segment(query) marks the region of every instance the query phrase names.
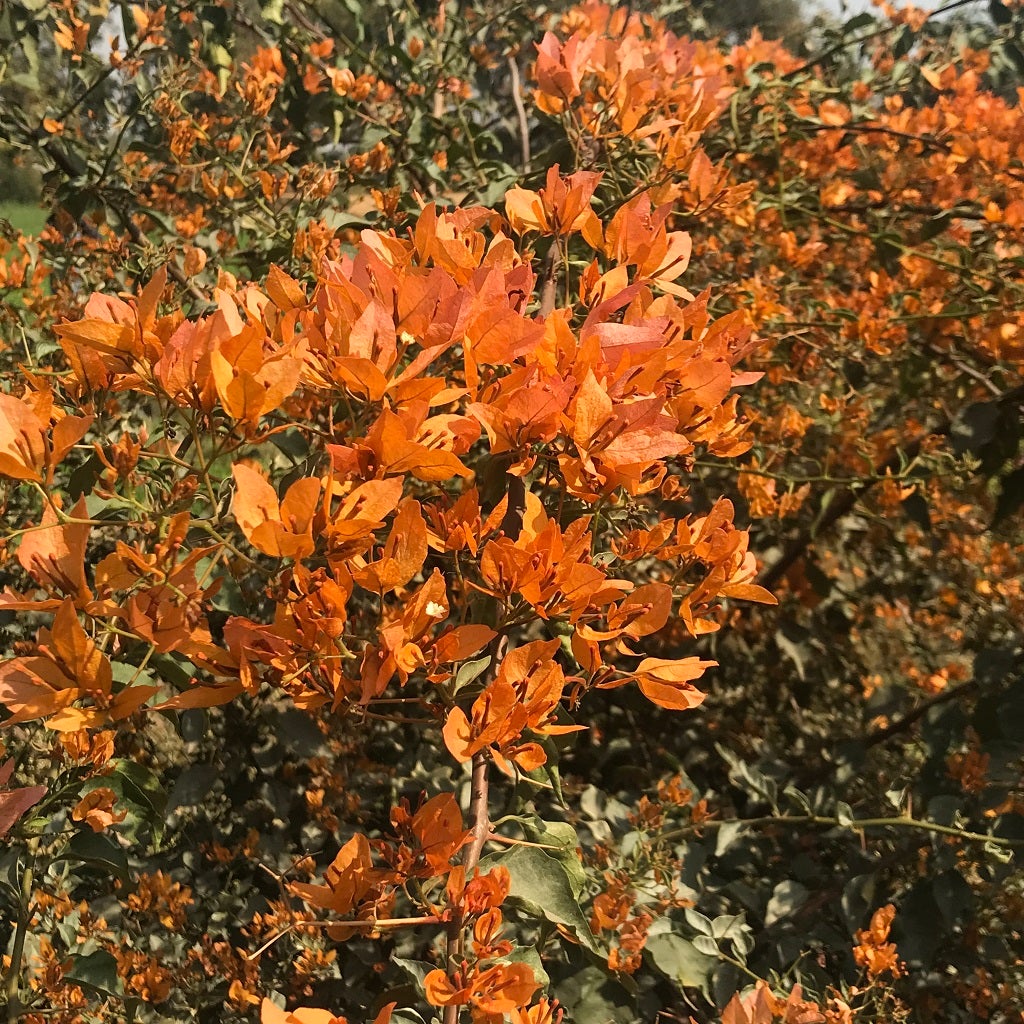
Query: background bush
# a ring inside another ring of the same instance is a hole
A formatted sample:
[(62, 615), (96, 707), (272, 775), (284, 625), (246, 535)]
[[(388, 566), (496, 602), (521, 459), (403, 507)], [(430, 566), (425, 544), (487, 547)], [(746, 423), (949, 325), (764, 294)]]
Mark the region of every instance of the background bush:
[[(130, 315), (89, 295), (129, 296), (157, 340), (262, 290), (261, 345), (284, 345), (280, 321), (326, 291), (332, 262), (368, 251), (366, 231), (445, 236), (421, 209), (486, 207), (497, 213), (445, 221), (476, 255), (420, 248), (411, 264), (438, 267), (463, 289), (501, 231), (530, 275), (500, 293), (511, 318), (565, 317), (575, 338), (604, 295), (637, 284), (622, 306), (593, 315), (608, 325), (661, 315), (698, 322), (702, 302), (725, 333), (728, 358), (693, 352), (659, 383), (692, 449), (658, 457), (667, 475), (648, 495), (611, 482), (591, 495), (548, 456), (576, 452), (565, 425), (523, 428), (506, 448), (485, 431), (460, 453), (456, 423), (441, 446), (472, 467), (485, 517), (524, 480), (562, 529), (591, 514), (592, 564), (607, 576), (675, 588), (665, 628), (600, 642), (613, 669), (643, 658), (715, 660), (699, 710), (664, 710), (633, 686), (603, 690), (572, 629), (525, 611), (512, 644), (554, 637), (560, 671), (587, 679), (581, 711), (567, 690), (558, 722), (575, 713), (588, 730), (543, 742), (547, 766), (510, 782), (492, 767), (491, 818), (520, 844), (486, 846), (486, 864), (515, 868), (503, 933), (569, 1020), (1017, 1020), (1024, 992), (1020, 955), (1022, 806), (1021, 539), (1022, 178), (1019, 10), (954, 4), (943, 18), (912, 9), (773, 28), (786, 47), (685, 4), (647, 16), (590, 2), (574, 8), (273, 3), (109, 7), (17, 2), (0, 15), (4, 147), (40, 177), (49, 220), (37, 235), (5, 229), (1, 261), (4, 392), (44, 428), (4, 406), (5, 615), (8, 788), (0, 808), (8, 1020), (255, 1020), (263, 998), (368, 1020), (393, 1001), (395, 1021), (442, 1015), (423, 979), (451, 966), (441, 927), (328, 930), (299, 898), (357, 833), (398, 844), (393, 808), (452, 791), (470, 824), (469, 774), (440, 737), (441, 719), (490, 680), (499, 652), (462, 659), (465, 694), (439, 701), (423, 676), (379, 699), (415, 698), (415, 716), (346, 696), (325, 710), (268, 656), (243, 689), (228, 624), (242, 618), (265, 627), (299, 576), (241, 521), (232, 461), (266, 473), (280, 499), (294, 483), (339, 473), (324, 444), (364, 446), (386, 403), (359, 383), (365, 367), (302, 385), (258, 415), (233, 402), (226, 384), (187, 401), (136, 379), (143, 353), (89, 325)], [(700, 521), (727, 496), (778, 606), (718, 598), (714, 561), (692, 557), (677, 580), (659, 558), (626, 558), (630, 537), (664, 519)], [(172, 580), (191, 646), (162, 649), (145, 616), (111, 618), (98, 568), (121, 541), (158, 566), (210, 546), (188, 585)], [(78, 728), (53, 727), (57, 707), (24, 708), (23, 665), (81, 633), (112, 663), (112, 693), (140, 695), (139, 709), (112, 720), (81, 686)], [(385, 609), (410, 607), (436, 567), (453, 580), (452, 554), (434, 552), (384, 600), (357, 589), (347, 613), (370, 641)], [(570, 180), (582, 217), (571, 232), (522, 212), (561, 176), (597, 171), (601, 181)], [(462, 476), (428, 480), (402, 470), (403, 494), (437, 510), (460, 494)], [(493, 360), (494, 398), (532, 360), (512, 350)], [(688, 232), (693, 254), (673, 259), (657, 249), (668, 232)], [(452, 585), (469, 623), (507, 629)], [(431, 899), (410, 883), (394, 898), (429, 918)], [(205, 521), (168, 544), (172, 512)], [(309, 569), (330, 567), (317, 523)], [(465, 387), (465, 367), (451, 353), (444, 378)], [(537, 1001), (520, 1019), (541, 1022), (559, 1012)], [(632, 226), (617, 248), (608, 230), (616, 217)], [(377, 554), (389, 540), (393, 519), (374, 533)]]

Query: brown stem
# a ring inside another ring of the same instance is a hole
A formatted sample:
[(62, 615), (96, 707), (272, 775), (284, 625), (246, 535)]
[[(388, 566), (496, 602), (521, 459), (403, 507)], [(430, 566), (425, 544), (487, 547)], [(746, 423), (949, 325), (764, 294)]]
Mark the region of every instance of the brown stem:
[[(475, 752), (472, 759), (471, 789), (469, 815), (472, 837), (462, 856), (462, 863), (468, 880), (479, 863), (483, 848), (492, 832), (488, 803), (488, 754), (487, 749)], [(506, 537), (514, 540), (518, 538), (522, 529), (526, 500), (526, 486), (523, 477), (507, 474), (506, 483), (507, 507), (500, 526)], [(465, 913), (459, 907), (448, 924), (446, 939), (446, 964), (450, 976), (454, 973), (464, 953), (463, 930), (465, 920)], [(506, 631), (498, 633), (487, 647), (490, 659), (489, 674), (494, 676), (508, 646), (507, 626)], [(444, 1009), (443, 1024), (458, 1024), (459, 1005), (450, 1003)]]
[(521, 81), (516, 56), (508, 55), (507, 62), (510, 74), (511, 93), (516, 112), (520, 135), (522, 168), (523, 174), (528, 174), (531, 161), (531, 151), (527, 113), (523, 101), (521, 91)]
[(556, 237), (553, 241), (545, 259), (542, 281), (541, 303), (539, 313), (544, 318), (554, 310), (556, 301), (555, 266), (558, 245)]
[(731, 825), (753, 828), (780, 826), (816, 826), (858, 833), (868, 829), (890, 830), (909, 829), (956, 838), (966, 842), (975, 842), (1008, 849), (1024, 848), (1024, 840), (974, 832), (926, 820), (916, 819), (906, 815), (858, 819), (819, 815), (768, 815), (749, 819), (719, 819), (701, 822), (697, 825), (681, 826), (656, 835), (660, 842), (669, 842), (715, 830)]
[(488, 763), (486, 753), (482, 751), (474, 755), (472, 765), (470, 812), (472, 839), (465, 851), (463, 862), (468, 877), (478, 865), (483, 848), (491, 831), (488, 810), (488, 776), (487, 771)]
[(294, 921), (285, 928), (277, 932), (254, 952), (243, 955), (248, 962), (256, 961), (260, 956), (285, 936), (299, 928), (331, 928), (336, 929), (349, 928), (355, 931), (364, 930), (369, 934), (386, 929), (397, 929), (423, 925), (440, 924), (442, 920), (434, 914), (413, 917), (363, 920), (333, 921)]
[[(209, 298), (183, 273), (172, 256), (167, 261), (168, 274), (194, 298), (199, 302), (205, 304), (209, 304)], [(130, 213), (116, 208), (114, 210), (128, 234), (136, 245), (145, 245), (147, 241), (146, 236), (132, 219)]]
[[(471, 785), (470, 816), (472, 839), (463, 854), (462, 861), (468, 880), (479, 863), (481, 853), (491, 831), (488, 809), (487, 751), (479, 751), (473, 755)], [(464, 911), (460, 908), (453, 915), (447, 927), (446, 948), (447, 967), (450, 974), (455, 970), (463, 954), (463, 929), (465, 918)], [(456, 1003), (445, 1006), (443, 1024), (458, 1024), (459, 1007)]]
[(886, 726), (878, 728), (866, 736), (863, 741), (866, 746), (872, 746), (883, 742), (907, 729), (921, 718), (934, 706), (957, 698), (966, 692), (977, 688), (977, 680), (969, 680), (965, 682), (934, 695), (923, 701), (907, 712), (894, 720)]
[[(826, 61), (848, 47), (869, 41), (894, 31), (898, 26), (889, 22), (880, 28), (860, 36), (844, 38), (834, 45), (809, 59), (804, 63), (780, 76), (783, 81), (792, 79)], [(952, 0), (954, 1), (929, 13), (925, 21), (929, 21), (941, 15), (959, 8), (972, 4), (976, 0)]]

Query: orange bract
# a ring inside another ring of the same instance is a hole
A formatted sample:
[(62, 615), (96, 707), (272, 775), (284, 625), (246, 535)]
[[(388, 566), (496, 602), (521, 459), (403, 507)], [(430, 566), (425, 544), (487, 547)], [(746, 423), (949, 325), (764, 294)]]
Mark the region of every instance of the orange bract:
[(259, 473), (244, 464), (237, 464), (232, 469), (236, 487), (232, 508), (240, 528), (252, 545), (266, 554), (282, 558), (300, 559), (312, 553), (315, 545), (312, 536), (312, 525), (316, 516), (321, 487), (320, 480), (306, 478), (293, 483), (280, 503), (271, 487)]

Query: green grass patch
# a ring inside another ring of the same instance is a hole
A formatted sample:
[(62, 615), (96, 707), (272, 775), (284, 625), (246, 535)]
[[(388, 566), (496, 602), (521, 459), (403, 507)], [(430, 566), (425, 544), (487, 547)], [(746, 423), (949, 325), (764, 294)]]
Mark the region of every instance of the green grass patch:
[(45, 224), (49, 211), (33, 204), (19, 203), (6, 203), (0, 202), (0, 218), (5, 219), (24, 235), (36, 235), (41, 231)]

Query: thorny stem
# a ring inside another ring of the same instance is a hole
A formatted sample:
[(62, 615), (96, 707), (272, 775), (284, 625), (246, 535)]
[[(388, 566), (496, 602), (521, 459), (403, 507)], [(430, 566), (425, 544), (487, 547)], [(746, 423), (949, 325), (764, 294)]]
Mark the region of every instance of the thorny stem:
[(193, 520), (192, 525), (196, 526), (205, 530), (216, 541), (224, 548), (229, 551), (237, 557), (242, 559), (251, 566), (257, 566), (256, 562), (219, 533), (215, 527), (207, 520), (201, 519)]
[(977, 688), (977, 681), (972, 679), (934, 695), (923, 701), (907, 712), (894, 720), (888, 725), (877, 729), (864, 738), (865, 745), (870, 746), (883, 742), (905, 730), (925, 715), (930, 708), (957, 698), (966, 692)]
[[(776, 480), (787, 484), (822, 483), (846, 487), (867, 487), (887, 480), (898, 481), (915, 478), (911, 466), (901, 473), (867, 475), (859, 477), (839, 477), (826, 474), (800, 476), (777, 473), (758, 467), (741, 465), (734, 467), (727, 467), (739, 473)], [(723, 464), (709, 460), (694, 459), (693, 463), (694, 467), (722, 470)]]
[(488, 792), (487, 755), (482, 751), (473, 756), (472, 767), (470, 814), (472, 839), (466, 850), (463, 864), (469, 876), (477, 866), (484, 846), (491, 831), (488, 813)]
[(742, 962), (719, 950), (717, 954), (718, 959), (733, 966), (751, 979), (756, 982), (761, 981), (761, 978)]
[(544, 318), (554, 310), (556, 299), (555, 271), (554, 270), (557, 251), (557, 238), (553, 240), (544, 262), (542, 281), (541, 303), (539, 313)]
[(525, 847), (560, 852), (565, 848), (558, 846), (521, 840), (501, 835), (492, 831), (487, 835), (487, 841), (494, 842), (510, 846)]
[(198, 427), (194, 417), (189, 417), (188, 423), (190, 434), (192, 438), (202, 479), (209, 499), (214, 517), (218, 517), (218, 502), (209, 471), (209, 467), (202, 450), (202, 440), (199, 434)]

